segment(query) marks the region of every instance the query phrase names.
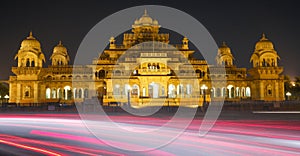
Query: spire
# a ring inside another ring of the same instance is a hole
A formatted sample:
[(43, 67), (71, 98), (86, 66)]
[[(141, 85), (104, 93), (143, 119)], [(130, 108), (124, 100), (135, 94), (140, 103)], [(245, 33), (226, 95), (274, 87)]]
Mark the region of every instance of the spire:
[(262, 36), (260, 40), (262, 41), (263, 40), (267, 40), (265, 33), (262, 33)]
[(33, 36), (32, 30), (31, 32), (30, 30), (29, 35), (27, 38), (28, 39), (35, 39)]
[(226, 43), (227, 42), (223, 41), (221, 46), (226, 47), (227, 47)]
[(58, 45), (61, 46), (62, 46), (62, 41), (60, 40)]
[(148, 16), (147, 11), (147, 9), (145, 8), (143, 17), (144, 16)]

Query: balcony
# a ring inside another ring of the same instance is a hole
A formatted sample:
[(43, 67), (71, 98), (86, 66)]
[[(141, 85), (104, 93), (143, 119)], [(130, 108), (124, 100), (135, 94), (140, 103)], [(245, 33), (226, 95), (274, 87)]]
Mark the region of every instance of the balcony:
[(139, 69), (138, 72), (139, 74), (144, 75), (167, 75), (171, 73), (170, 69)]

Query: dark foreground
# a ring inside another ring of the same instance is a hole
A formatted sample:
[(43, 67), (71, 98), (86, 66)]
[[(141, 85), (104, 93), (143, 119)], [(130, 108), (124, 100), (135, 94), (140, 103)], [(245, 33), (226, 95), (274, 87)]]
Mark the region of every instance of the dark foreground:
[[(116, 131), (113, 127), (105, 126), (106, 122), (102, 122), (101, 131), (112, 135), (99, 139), (92, 134), (82, 121), (77, 113), (73, 113), (54, 111), (49, 111), (41, 113), (37, 112), (3, 112), (0, 117), (0, 155), (20, 155), (24, 156), (41, 155), (50, 155), (54, 156), (65, 155), (300, 155), (300, 114), (295, 113), (291, 114), (273, 113), (254, 113), (251, 111), (223, 111), (215, 124), (205, 136), (199, 137), (199, 128), (204, 118), (204, 113), (199, 109), (194, 118), (184, 132), (173, 140), (166, 143), (162, 146), (153, 149), (151, 145), (176, 131), (176, 126), (170, 128), (168, 134), (158, 133), (156, 138), (141, 138), (137, 136), (114, 133)], [(112, 122), (120, 125), (128, 131), (133, 131), (138, 129), (159, 128), (172, 119), (173, 112), (169, 110), (163, 110), (156, 114), (151, 116), (139, 117), (126, 113), (123, 111), (116, 110), (107, 112)], [(184, 116), (177, 124), (181, 124), (185, 121)], [(100, 118), (90, 118), (96, 120), (102, 118), (103, 114), (98, 116)], [(151, 147), (150, 151), (146, 146)], [(89, 114), (92, 116), (98, 114)], [(135, 133), (142, 133), (138, 131)]]

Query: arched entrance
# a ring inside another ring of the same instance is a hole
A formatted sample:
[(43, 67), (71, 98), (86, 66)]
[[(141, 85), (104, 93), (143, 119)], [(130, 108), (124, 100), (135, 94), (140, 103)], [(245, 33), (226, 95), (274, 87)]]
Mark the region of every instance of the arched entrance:
[(107, 82), (103, 82), (100, 87), (99, 86), (97, 93), (98, 91), (98, 96), (99, 98), (103, 98), (104, 95), (105, 97), (107, 90), (106, 86), (107, 88), (106, 83)]
[(151, 82), (153, 83), (150, 83), (148, 87), (148, 91), (149, 97), (154, 98), (158, 98), (159, 96), (159, 84), (157, 83)]

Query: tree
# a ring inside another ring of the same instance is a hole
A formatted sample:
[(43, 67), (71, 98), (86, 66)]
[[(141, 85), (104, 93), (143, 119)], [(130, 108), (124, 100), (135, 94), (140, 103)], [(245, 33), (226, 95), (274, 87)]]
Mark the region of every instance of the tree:
[(284, 85), (285, 93), (290, 92), (291, 94), (292, 95), (288, 98), (291, 100), (300, 100), (300, 76), (296, 77), (295, 78), (295, 82), (291, 83), (293, 82), (291, 81), (289, 76), (287, 75), (285, 75), (284, 78)]
[(0, 94), (1, 98), (4, 98), (4, 96), (9, 94), (9, 90), (7, 86), (1, 83), (0, 84)]

